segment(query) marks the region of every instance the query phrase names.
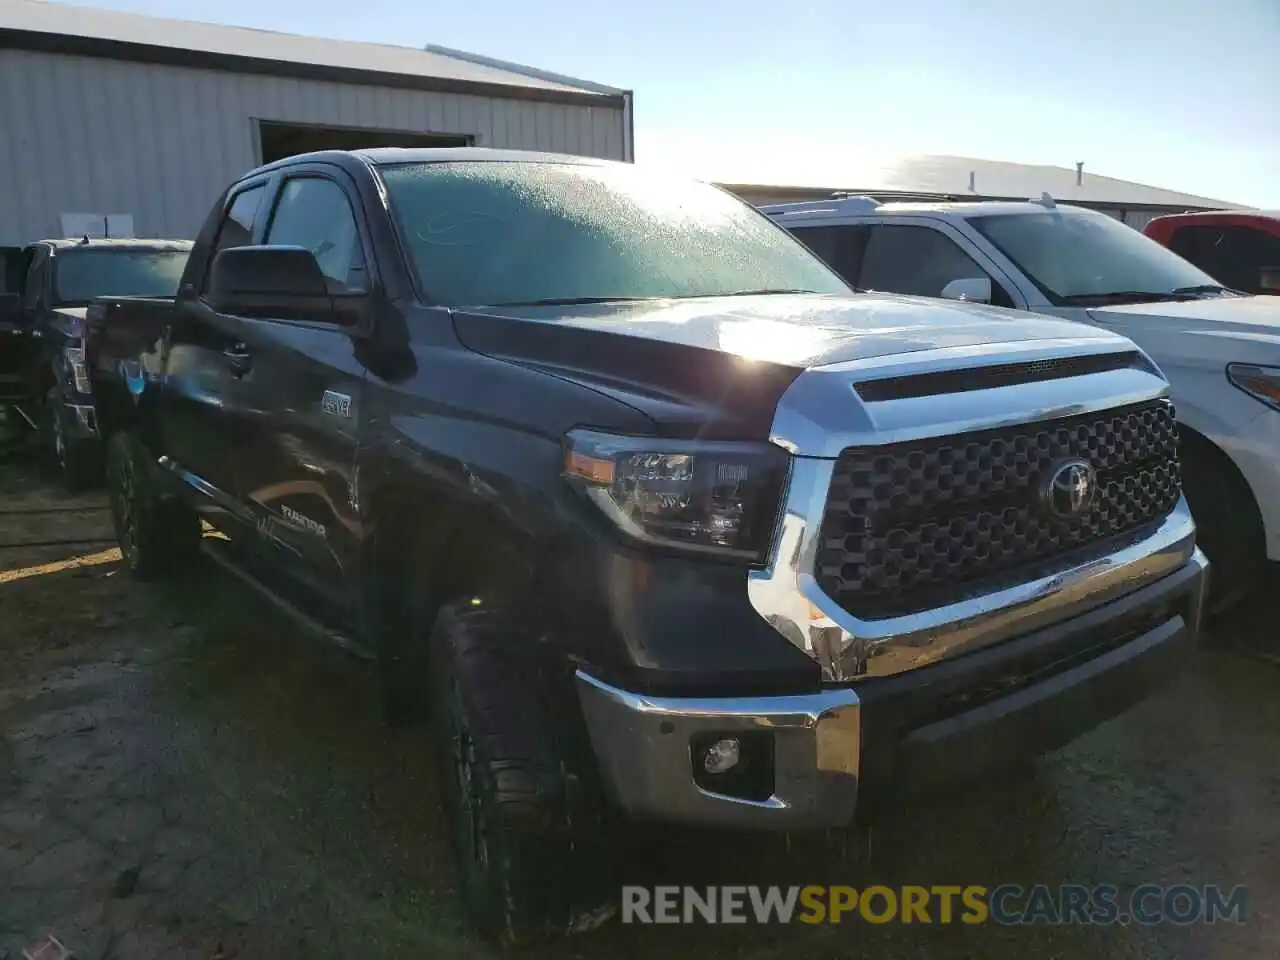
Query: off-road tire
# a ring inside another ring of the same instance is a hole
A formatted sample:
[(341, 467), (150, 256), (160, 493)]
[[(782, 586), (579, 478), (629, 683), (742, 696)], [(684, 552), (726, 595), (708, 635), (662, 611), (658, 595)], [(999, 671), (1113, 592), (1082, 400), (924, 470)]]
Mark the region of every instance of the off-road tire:
[(1180, 442), (1179, 459), (1184, 492), (1196, 523), (1198, 544), (1210, 561), (1208, 614), (1220, 613), (1234, 606), (1255, 588), (1265, 565), (1265, 537), (1260, 513), (1250, 488), (1226, 454), (1203, 438), (1184, 431)]
[(577, 717), (576, 698), (565, 702), (562, 689), (528, 654), (529, 638), (520, 635), (519, 618), (498, 609), (445, 607), (437, 614), (428, 646), (433, 725), (446, 814), (458, 865), (460, 890), (472, 922), (484, 937), (512, 947), (590, 928), (609, 918), (615, 894), (606, 817), (593, 774), (567, 716), (557, 714), (556, 702)]
[(154, 470), (142, 445), (130, 431), (112, 434), (107, 445), (107, 483), (114, 527), (126, 568), (135, 579), (144, 580), (181, 576), (190, 571), (197, 558), (202, 526), (193, 510), (177, 500), (162, 498), (156, 489)]

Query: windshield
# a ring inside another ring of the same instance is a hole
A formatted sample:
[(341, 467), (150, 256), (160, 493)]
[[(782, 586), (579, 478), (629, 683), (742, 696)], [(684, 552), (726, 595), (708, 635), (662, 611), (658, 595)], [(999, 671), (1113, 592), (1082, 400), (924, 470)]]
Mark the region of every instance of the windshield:
[(850, 288), (789, 234), (743, 202), (708, 184), (645, 174), (628, 165), (601, 166), (519, 162), (450, 162), (385, 166), (380, 169), (403, 240), (425, 295), (434, 303), (449, 306), (630, 299), (702, 297), (764, 291), (800, 291), (848, 295)]
[(99, 296), (172, 297), (176, 295), (181, 276), (189, 255), (187, 251), (162, 251), (115, 249), (71, 249), (58, 251), (53, 260), (54, 306), (86, 305)]
[(969, 222), (1029, 277), (1053, 303), (1060, 305), (1076, 301), (1120, 295), (1150, 294), (1152, 299), (1219, 290), (1220, 286), (1211, 277), (1156, 242), (1105, 214), (1078, 209), (1047, 211), (1043, 213), (982, 215), (969, 217)]

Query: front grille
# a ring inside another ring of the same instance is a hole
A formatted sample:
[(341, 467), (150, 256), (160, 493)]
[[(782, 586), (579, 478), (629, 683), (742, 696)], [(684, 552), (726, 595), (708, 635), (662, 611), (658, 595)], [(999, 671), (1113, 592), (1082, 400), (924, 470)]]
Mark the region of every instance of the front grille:
[[(1088, 550), (1167, 515), (1177, 503), (1181, 491), (1177, 457), (1177, 428), (1171, 403), (1158, 401), (1050, 421), (876, 447), (845, 449), (837, 460), (824, 514), (815, 571), (819, 586), (849, 612), (867, 620), (919, 612), (954, 601), (985, 587), (994, 589), (1029, 579), (1064, 563), (1071, 554)], [(1091, 508), (1078, 518), (1062, 519), (1039, 504), (1038, 490), (1047, 470), (1065, 458), (1080, 458), (1094, 465), (1099, 486)]]

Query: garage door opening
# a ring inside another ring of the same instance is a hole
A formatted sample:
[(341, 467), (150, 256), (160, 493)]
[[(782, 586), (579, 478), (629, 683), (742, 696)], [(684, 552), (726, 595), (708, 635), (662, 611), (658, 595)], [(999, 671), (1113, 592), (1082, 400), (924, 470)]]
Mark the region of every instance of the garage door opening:
[(259, 135), (263, 164), (295, 155), (320, 150), (351, 150), (378, 147), (453, 147), (471, 145), (472, 137), (465, 135), (433, 134), (360, 128), (348, 128), (290, 124), (259, 121)]

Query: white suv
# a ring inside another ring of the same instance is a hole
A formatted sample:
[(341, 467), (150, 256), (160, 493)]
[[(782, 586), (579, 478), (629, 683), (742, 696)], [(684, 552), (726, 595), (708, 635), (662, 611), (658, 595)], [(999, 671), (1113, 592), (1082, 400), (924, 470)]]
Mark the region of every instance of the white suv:
[(1280, 299), (1228, 291), (1202, 271), (1137, 231), (1102, 213), (1055, 203), (1047, 194), (1039, 202), (885, 203), (861, 196), (766, 206), (761, 210), (804, 242), (856, 289), (981, 302), (1076, 320), (1110, 329), (1131, 338), (1158, 364), (1170, 382), (1181, 430), (1181, 458), (1185, 491), (1198, 525), (1200, 542), (1213, 563), (1215, 600), (1220, 606), (1240, 595), (1254, 580), (1265, 559), (1280, 560)]

